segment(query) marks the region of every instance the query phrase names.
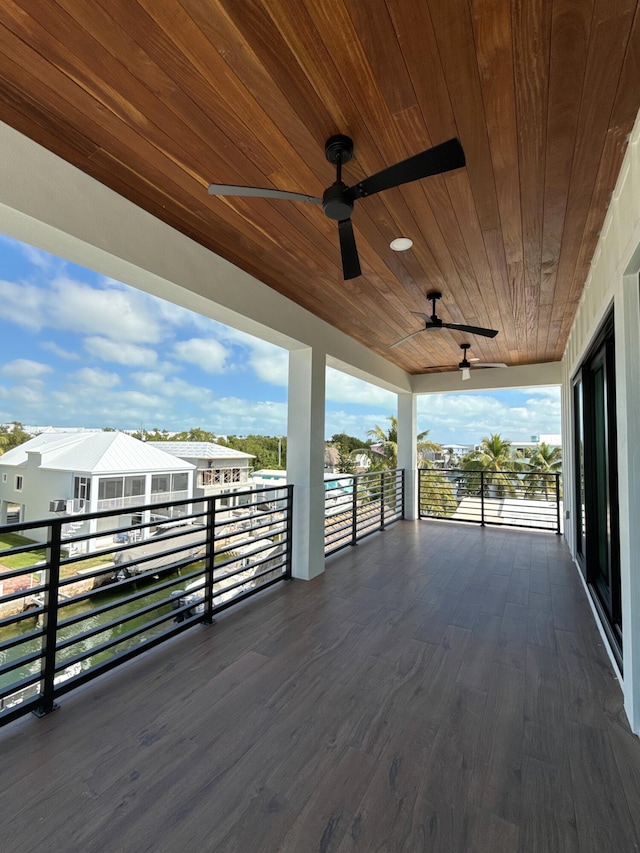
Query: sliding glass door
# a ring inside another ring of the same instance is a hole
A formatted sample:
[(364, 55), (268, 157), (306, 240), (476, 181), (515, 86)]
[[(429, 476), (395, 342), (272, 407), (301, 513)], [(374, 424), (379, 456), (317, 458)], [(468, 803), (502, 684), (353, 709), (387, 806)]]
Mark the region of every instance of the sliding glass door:
[(574, 380), (575, 465), (576, 549), (577, 557), (593, 595), (617, 656), (621, 662), (622, 638), (620, 583), (618, 507), (614, 326), (612, 313)]

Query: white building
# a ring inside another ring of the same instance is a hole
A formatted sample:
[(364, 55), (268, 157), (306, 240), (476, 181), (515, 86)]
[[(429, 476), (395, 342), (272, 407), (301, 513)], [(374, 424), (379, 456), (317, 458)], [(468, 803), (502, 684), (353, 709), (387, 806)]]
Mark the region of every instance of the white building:
[[(61, 514), (73, 514), (81, 525), (81, 514), (123, 508), (121, 526), (152, 521), (151, 512), (138, 513), (135, 508), (147, 504), (156, 504), (160, 507), (167, 502), (190, 498), (193, 492), (194, 465), (120, 432), (43, 433), (0, 456), (0, 523), (6, 523), (9, 507), (17, 505), (19, 521), (38, 520)], [(100, 520), (94, 519), (77, 528), (77, 533), (100, 533)], [(162, 508), (158, 517), (165, 517), (172, 512)], [(113, 519), (103, 519), (102, 523), (112, 528)]]
[(196, 469), (193, 493), (193, 497), (210, 497), (216, 495), (225, 495), (219, 503), (231, 509), (239, 503), (236, 494), (254, 486), (250, 478), (251, 465), (255, 456), (232, 448), (211, 442), (147, 441), (146, 446), (163, 451), (195, 465)]

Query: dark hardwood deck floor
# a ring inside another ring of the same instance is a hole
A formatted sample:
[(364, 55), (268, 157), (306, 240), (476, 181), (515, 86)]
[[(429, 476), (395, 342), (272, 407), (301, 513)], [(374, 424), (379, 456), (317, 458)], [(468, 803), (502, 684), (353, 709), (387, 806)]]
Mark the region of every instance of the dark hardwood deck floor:
[(162, 853), (217, 851), (248, 853), (335, 851), (411, 851), (423, 853), (604, 853), (640, 850), (640, 742), (629, 732), (619, 691), (578, 577), (560, 537), (429, 522), (402, 522), (329, 560), (325, 575), (309, 583), (294, 581), (224, 614), (213, 627), (199, 627), (61, 701), (61, 709), (43, 720), (23, 719), (0, 731), (0, 847), (3, 852)]

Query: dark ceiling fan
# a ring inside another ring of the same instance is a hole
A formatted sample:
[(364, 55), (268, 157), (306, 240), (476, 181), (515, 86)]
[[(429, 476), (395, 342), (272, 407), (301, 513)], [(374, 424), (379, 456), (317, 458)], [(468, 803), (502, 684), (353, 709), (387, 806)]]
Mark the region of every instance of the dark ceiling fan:
[(342, 181), (342, 166), (351, 160), (353, 155), (353, 142), (350, 137), (340, 134), (331, 137), (325, 144), (325, 156), (329, 162), (336, 165), (336, 181), (324, 191), (322, 198), (275, 189), (217, 184), (211, 184), (207, 190), (211, 195), (257, 197), (290, 200), (306, 203), (321, 204), (326, 217), (338, 221), (338, 228), (344, 279), (351, 279), (360, 275), (361, 271), (351, 217), (355, 200), (427, 177), (463, 167), (466, 161), (463, 149), (459, 140), (454, 138), (397, 163), (349, 187)]
[(469, 325), (442, 321), (436, 314), (436, 302), (441, 299), (442, 295), (439, 291), (432, 291), (427, 294), (427, 299), (432, 302), (432, 313), (430, 316), (420, 312), (410, 312), (423, 319), (425, 323), (424, 327), (404, 337), (392, 344), (390, 348), (393, 348), (410, 339), (421, 332), (444, 328), (454, 330), (468, 332), (472, 334), (493, 338), (498, 334), (498, 330), (491, 329)]
[[(462, 359), (457, 366), (462, 372), (462, 381), (470, 379), (470, 372), (471, 368), (506, 368), (508, 364), (500, 362), (482, 362), (476, 358), (468, 359), (467, 354), (472, 344), (466, 343), (461, 343), (460, 347), (463, 353)], [(431, 370), (448, 368), (452, 368), (454, 365), (430, 365), (424, 370)]]

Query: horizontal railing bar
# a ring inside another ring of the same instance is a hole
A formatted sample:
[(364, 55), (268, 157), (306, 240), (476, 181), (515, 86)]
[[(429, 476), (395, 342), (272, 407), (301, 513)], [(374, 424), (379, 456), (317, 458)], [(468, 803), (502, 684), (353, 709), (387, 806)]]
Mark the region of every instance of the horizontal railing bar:
[(238, 603), (245, 600), (255, 594), (262, 591), (275, 584), (283, 581), (286, 579), (284, 575), (282, 575), (266, 582), (259, 587), (240, 594), (236, 596), (232, 599), (214, 606), (213, 611), (214, 614), (221, 612)]
[[(183, 582), (183, 577), (165, 580), (145, 589), (139, 590), (100, 606), (96, 606), (84, 613), (64, 618), (59, 621), (59, 628), (66, 628), (78, 623), (92, 616), (99, 616), (148, 597), (149, 595), (157, 593)], [(129, 578), (111, 585), (90, 591), (92, 593), (100, 593), (104, 595), (106, 591), (110, 592), (118, 588), (119, 583), (123, 587), (131, 585), (133, 579)], [(65, 603), (66, 605), (78, 603), (87, 597), (83, 594)], [(135, 582), (146, 578), (142, 575), (135, 577)], [(145, 579), (151, 579), (150, 575)], [(197, 576), (198, 572), (193, 575)]]
[[(108, 659), (92, 666), (75, 676), (56, 685), (55, 694), (57, 698), (129, 661), (150, 649), (181, 633), (194, 623), (188, 622), (182, 622), (165, 631), (147, 639), (144, 644), (139, 644), (114, 655)], [(67, 662), (65, 668), (71, 665)]]
[[(131, 629), (111, 639), (107, 642), (100, 644), (89, 649), (85, 649), (79, 654), (63, 659), (60, 663), (65, 669), (91, 657), (100, 655), (121, 644), (128, 641), (145, 632), (173, 618), (173, 609), (168, 614), (164, 614), (144, 624)], [(78, 634), (78, 639), (74, 639), (73, 643), (66, 641), (57, 647), (62, 650), (69, 648), (73, 645), (82, 642), (82, 636)], [(132, 614), (129, 619), (114, 624), (124, 624), (132, 618), (136, 618), (136, 614)], [(164, 606), (168, 602), (163, 602), (158, 606)], [(108, 630), (110, 626), (104, 626), (103, 630)], [(98, 631), (88, 636), (94, 636)], [(144, 646), (145, 642), (139, 645)]]
[(37, 650), (38, 651), (31, 652), (7, 662), (0, 664), (0, 676), (1, 676), (39, 660), (42, 660), (43, 656), (42, 648)]
[[(247, 571), (247, 568), (239, 568), (236, 570), (223, 575), (214, 577), (214, 582), (216, 585), (223, 582), (228, 579), (233, 578)], [(275, 571), (285, 565), (286, 565), (285, 555), (281, 554), (282, 561), (277, 565), (267, 570), (269, 571)], [(259, 575), (254, 575), (251, 577), (243, 580), (238, 583), (242, 584), (251, 581)], [(251, 569), (255, 566), (259, 566), (267, 562), (267, 559), (252, 564)], [(214, 596), (219, 593), (215, 590)]]
[(0, 688), (0, 700), (4, 700), (7, 697), (19, 692), (33, 685), (37, 685), (41, 680), (41, 673), (34, 673), (26, 676), (22, 679), (6, 687)]
[(46, 587), (35, 587), (21, 590), (11, 593), (6, 593), (2, 595), (2, 603), (6, 603), (18, 600), (22, 598), (27, 598), (46, 588)]
[[(62, 651), (86, 640), (110, 630), (120, 625), (124, 625), (131, 620), (139, 618), (160, 608), (171, 604), (171, 598), (165, 598), (158, 602), (154, 602), (124, 616), (103, 624), (78, 633), (66, 639), (57, 641), (57, 651)], [(153, 626), (153, 621), (146, 623), (139, 628), (141, 632)], [(126, 633), (114, 638), (114, 643), (119, 643), (122, 638), (128, 636)], [(96, 646), (91, 649), (91, 654), (96, 654), (98, 649), (103, 647)], [(89, 613), (84, 619), (92, 618)]]
[[(180, 569), (202, 560), (203, 556), (192, 555), (169, 564), (139, 572), (109, 584), (105, 584), (59, 602), (59, 608), (68, 606), (77, 600), (90, 599), (114, 590), (120, 589), (135, 582), (153, 579), (159, 572), (167, 574), (180, 572)], [(102, 569), (94, 574), (87, 574), (82, 577), (86, 580), (93, 580), (105, 574), (114, 574), (128, 566), (139, 565), (142, 561), (134, 563), (109, 566), (106, 570)], [(77, 578), (68, 578), (60, 582), (60, 587), (69, 586), (77, 582)]]
[(28, 633), (19, 635), (8, 640), (3, 640), (0, 644), (0, 652), (4, 652), (16, 647), (25, 643), (32, 642), (39, 639), (43, 636), (43, 629), (35, 629)]

